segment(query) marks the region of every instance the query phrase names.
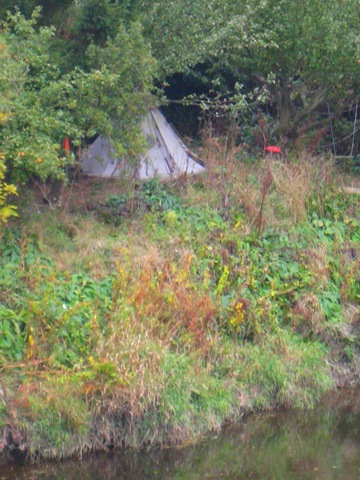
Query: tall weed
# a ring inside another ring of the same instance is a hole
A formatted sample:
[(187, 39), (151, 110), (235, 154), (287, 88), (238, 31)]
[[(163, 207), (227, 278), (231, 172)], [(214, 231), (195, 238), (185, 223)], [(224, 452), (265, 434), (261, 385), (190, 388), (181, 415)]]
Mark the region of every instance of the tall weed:
[(307, 217), (308, 206), (309, 200), (313, 197), (317, 198), (319, 205), (322, 205), (322, 199), (328, 185), (331, 174), (331, 166), (322, 159), (318, 158), (314, 159), (306, 157), (298, 157), (294, 162), (290, 163), (272, 159), (269, 160), (271, 173), (276, 191), (280, 196), (280, 201), (294, 224), (303, 222)]

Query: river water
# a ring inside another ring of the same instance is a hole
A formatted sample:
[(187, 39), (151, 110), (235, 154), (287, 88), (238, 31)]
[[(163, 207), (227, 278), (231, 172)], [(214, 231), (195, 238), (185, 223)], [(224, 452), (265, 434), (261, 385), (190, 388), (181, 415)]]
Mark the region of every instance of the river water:
[(225, 428), (220, 435), (210, 435), (194, 444), (176, 448), (150, 449), (134, 452), (130, 451), (96, 455), (87, 459), (42, 465), (34, 467), (11, 466), (0, 469), (0, 480), (143, 480), (204, 480), (208, 479), (259, 480), (360, 480), (360, 391), (332, 393), (312, 411), (303, 411), (273, 412), (249, 416), (237, 425)]

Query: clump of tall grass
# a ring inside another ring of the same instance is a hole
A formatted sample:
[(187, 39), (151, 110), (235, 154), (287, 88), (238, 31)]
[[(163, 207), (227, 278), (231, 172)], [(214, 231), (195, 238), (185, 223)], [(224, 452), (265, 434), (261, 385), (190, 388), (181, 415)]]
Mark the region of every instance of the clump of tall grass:
[(300, 156), (290, 163), (275, 159), (268, 160), (274, 186), (276, 191), (280, 196), (279, 200), (290, 217), (293, 223), (303, 222), (307, 216), (308, 204), (311, 197), (316, 196), (321, 205), (321, 198), (330, 179), (332, 167), (330, 163), (321, 158), (314, 158), (306, 156)]

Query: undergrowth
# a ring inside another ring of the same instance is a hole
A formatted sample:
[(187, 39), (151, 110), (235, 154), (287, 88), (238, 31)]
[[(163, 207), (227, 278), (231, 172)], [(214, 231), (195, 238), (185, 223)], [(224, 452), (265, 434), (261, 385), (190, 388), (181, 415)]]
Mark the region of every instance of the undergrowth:
[[(105, 200), (89, 196), (86, 210), (73, 208), (63, 212), (47, 207), (30, 207), (37, 201), (28, 194), (19, 206), (20, 217), (2, 235), (0, 269), (0, 449), (4, 461), (22, 452), (29, 459), (66, 457), (109, 448), (184, 442), (237, 419), (247, 412), (276, 407), (311, 408), (322, 395), (337, 384), (353, 382), (359, 372), (360, 235), (359, 196), (345, 194), (339, 189), (344, 180), (325, 160), (303, 158), (287, 164), (269, 158), (252, 165), (241, 161), (241, 152), (219, 141), (207, 143), (207, 173), (201, 177), (163, 184), (156, 180), (110, 193)], [(76, 190), (66, 204), (76, 205)]]

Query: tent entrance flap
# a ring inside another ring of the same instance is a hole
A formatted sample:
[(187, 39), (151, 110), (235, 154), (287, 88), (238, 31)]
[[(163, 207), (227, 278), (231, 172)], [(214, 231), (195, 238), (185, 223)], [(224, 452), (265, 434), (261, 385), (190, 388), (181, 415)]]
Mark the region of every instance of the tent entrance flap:
[(81, 166), (83, 173), (90, 176), (103, 177), (118, 177), (125, 173), (140, 179), (145, 179), (152, 178), (156, 176), (163, 178), (176, 177), (182, 174), (194, 174), (204, 172), (204, 167), (192, 157), (189, 151), (158, 109), (151, 109), (142, 122), (142, 131), (147, 141), (148, 147), (146, 152), (139, 160), (138, 168), (126, 163), (126, 160), (118, 158), (115, 151), (111, 148), (110, 143), (105, 137), (99, 136), (89, 147), (84, 153), (81, 160)]

